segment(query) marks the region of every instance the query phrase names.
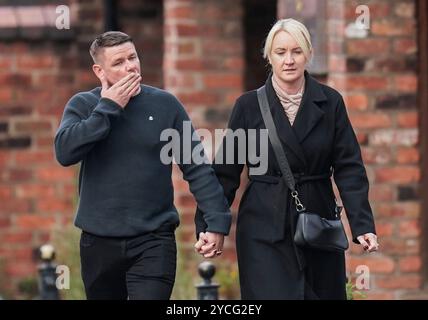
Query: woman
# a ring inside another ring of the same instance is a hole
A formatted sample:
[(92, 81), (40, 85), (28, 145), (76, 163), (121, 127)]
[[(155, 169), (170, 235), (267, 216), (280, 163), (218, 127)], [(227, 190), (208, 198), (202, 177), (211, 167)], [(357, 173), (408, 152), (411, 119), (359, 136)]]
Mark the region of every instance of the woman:
[[(348, 117), (342, 97), (337, 91), (318, 82), (304, 70), (311, 60), (313, 52), (309, 33), (304, 25), (294, 19), (285, 19), (277, 22), (268, 33), (263, 54), (273, 69), (265, 84), (271, 113), (290, 166), (295, 176), (300, 199), (309, 211), (319, 213), (326, 218), (334, 218), (336, 206), (330, 175), (332, 171), (348, 217), (354, 242), (362, 245), (367, 252), (376, 251), (378, 247), (373, 217), (368, 200), (368, 181), (362, 159), (359, 145)], [(242, 299), (346, 299), (346, 278), (344, 253), (298, 247), (294, 244), (293, 235), (297, 212), (269, 142), (268, 157), (268, 169), (265, 175), (249, 175), (250, 181), (240, 202), (236, 233), (236, 242)], [(256, 94), (254, 90), (244, 94), (237, 99), (229, 123), (231, 129), (265, 129)], [(214, 164), (215, 172), (231, 205), (240, 182), (240, 177), (244, 164)], [(214, 255), (208, 244), (203, 245), (205, 225), (200, 210), (196, 216), (196, 226), (200, 239), (195, 246), (198, 252), (206, 256)], [(247, 160), (247, 167), (255, 166)], [(235, 144), (235, 152), (239, 151)]]

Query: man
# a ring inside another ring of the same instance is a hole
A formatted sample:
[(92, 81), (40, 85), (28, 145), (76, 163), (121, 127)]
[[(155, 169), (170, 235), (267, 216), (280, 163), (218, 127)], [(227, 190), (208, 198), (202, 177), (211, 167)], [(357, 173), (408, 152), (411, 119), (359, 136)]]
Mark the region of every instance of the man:
[[(89, 50), (94, 62), (92, 68), (102, 86), (75, 95), (67, 102), (61, 123), (55, 137), (55, 148), (57, 160), (64, 166), (80, 163), (79, 190), (80, 199), (74, 224), (82, 230), (80, 242), (81, 268), (87, 299), (169, 299), (175, 279), (176, 261), (176, 246), (174, 232), (179, 223), (179, 217), (173, 203), (172, 164), (164, 164), (160, 158), (160, 151), (166, 142), (160, 141), (160, 134), (165, 129), (175, 129), (183, 136), (183, 122), (189, 119), (182, 105), (174, 96), (162, 90), (141, 83), (140, 61), (131, 37), (121, 32), (107, 32), (95, 38)], [(231, 222), (231, 215), (222, 189), (209, 164), (182, 163), (176, 159), (199, 206), (206, 213), (204, 217), (208, 224), (207, 232), (202, 234), (205, 257), (210, 258), (221, 254), (224, 235), (228, 234)], [(191, 141), (192, 151), (201, 141)]]

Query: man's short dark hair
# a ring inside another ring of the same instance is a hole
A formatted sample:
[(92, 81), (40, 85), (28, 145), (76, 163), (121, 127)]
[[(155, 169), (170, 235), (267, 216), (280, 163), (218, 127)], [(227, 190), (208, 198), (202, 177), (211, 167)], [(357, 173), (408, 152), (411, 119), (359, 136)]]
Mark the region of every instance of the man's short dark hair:
[(96, 63), (99, 52), (103, 48), (116, 46), (128, 42), (133, 42), (132, 38), (128, 35), (122, 32), (118, 31), (108, 31), (96, 37), (92, 43), (89, 51), (91, 56), (95, 63)]

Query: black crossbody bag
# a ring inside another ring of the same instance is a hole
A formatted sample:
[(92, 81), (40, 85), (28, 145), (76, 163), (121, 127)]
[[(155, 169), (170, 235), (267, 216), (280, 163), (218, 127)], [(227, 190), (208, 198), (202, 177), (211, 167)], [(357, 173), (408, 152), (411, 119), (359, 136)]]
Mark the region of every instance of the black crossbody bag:
[(296, 183), (280, 141), (278, 137), (275, 125), (272, 118), (267, 97), (265, 85), (257, 90), (257, 95), (260, 108), (266, 129), (268, 129), (268, 135), (277, 159), (282, 174), (288, 187), (291, 191), (291, 195), (294, 200), (298, 216), (294, 238), (295, 244), (299, 246), (331, 251), (343, 251), (348, 249), (349, 245), (347, 237), (342, 223), (337, 211), (336, 212), (337, 219), (327, 219), (322, 217), (316, 213), (308, 212), (300, 200), (296, 188)]

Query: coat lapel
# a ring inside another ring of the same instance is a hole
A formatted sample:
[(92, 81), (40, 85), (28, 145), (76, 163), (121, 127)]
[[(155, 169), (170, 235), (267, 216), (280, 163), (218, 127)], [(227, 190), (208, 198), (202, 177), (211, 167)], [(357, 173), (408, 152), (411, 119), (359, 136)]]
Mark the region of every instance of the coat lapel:
[(301, 103), (293, 125), (291, 125), (275, 92), (272, 85), (271, 74), (268, 78), (265, 85), (267, 90), (267, 94), (272, 115), (281, 141), (288, 146), (304, 165), (306, 167), (307, 163), (301, 144), (306, 137), (324, 115), (324, 111), (320, 109), (316, 102), (326, 101), (327, 99), (320, 86), (316, 80), (314, 79), (305, 71), (305, 88)]
[(299, 143), (303, 142), (303, 141), (324, 115), (324, 111), (319, 107), (317, 103), (328, 100), (327, 99), (320, 86), (318, 82), (314, 79), (305, 71), (305, 90), (303, 95), (301, 104), (297, 114), (293, 127), (296, 133)]

